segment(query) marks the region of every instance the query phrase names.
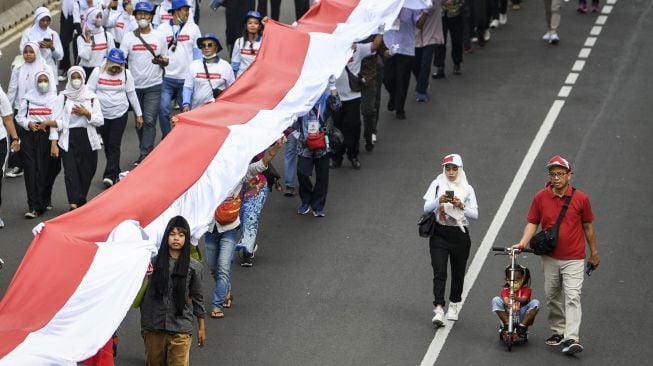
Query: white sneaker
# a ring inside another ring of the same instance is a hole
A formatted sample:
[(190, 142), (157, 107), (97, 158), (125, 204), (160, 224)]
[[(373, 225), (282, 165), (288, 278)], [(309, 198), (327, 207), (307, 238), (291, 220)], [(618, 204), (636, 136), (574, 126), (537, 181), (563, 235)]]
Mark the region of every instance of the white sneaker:
[(485, 33), (484, 34), (483, 38), (486, 42), (490, 40), (491, 36), (490, 31), (486, 29)]
[(551, 32), (550, 38), (548, 43), (556, 45), (559, 43), (560, 39), (557, 33), (555, 32)]
[(443, 327), (444, 325), (444, 312), (442, 308), (436, 308), (434, 311), (434, 315), (432, 319), (432, 323), (436, 326), (439, 327)]
[(375, 144), (377, 141), (377, 136), (374, 132), (371, 137), (372, 144)]
[(543, 35), (542, 40), (549, 42), (551, 38), (551, 32), (548, 32)]
[(5, 224), (3, 220), (2, 219), (1, 217), (0, 220), (0, 228), (4, 228)]
[(448, 310), (446, 314), (446, 319), (454, 321), (458, 320), (458, 307), (459, 303), (455, 303), (451, 302), (449, 304)]
[(507, 22), (507, 18), (508, 20), (507, 14), (499, 14), (499, 22), (501, 25), (505, 25)]
[(493, 19), (490, 24), (489, 27), (492, 28), (498, 28), (499, 26), (499, 20), (497, 19)]

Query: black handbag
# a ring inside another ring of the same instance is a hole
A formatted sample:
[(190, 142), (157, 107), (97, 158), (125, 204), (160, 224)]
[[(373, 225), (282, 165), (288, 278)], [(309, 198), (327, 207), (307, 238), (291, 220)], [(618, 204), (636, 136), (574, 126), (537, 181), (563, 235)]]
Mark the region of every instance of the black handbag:
[[(428, 238), (435, 235), (437, 226), (437, 218), (435, 212), (431, 211), (432, 212), (425, 213), (419, 218), (417, 223), (418, 227), (418, 233), (420, 237)], [(435, 194), (436, 200), (439, 190), (439, 186), (437, 186)]]
[(576, 189), (572, 187), (572, 192), (570, 196), (567, 197), (559, 215), (557, 219), (556, 224), (547, 230), (543, 230), (534, 235), (529, 242), (529, 246), (536, 255), (546, 255), (552, 252), (555, 248), (557, 244), (558, 233), (559, 227), (565, 215), (574, 193)]

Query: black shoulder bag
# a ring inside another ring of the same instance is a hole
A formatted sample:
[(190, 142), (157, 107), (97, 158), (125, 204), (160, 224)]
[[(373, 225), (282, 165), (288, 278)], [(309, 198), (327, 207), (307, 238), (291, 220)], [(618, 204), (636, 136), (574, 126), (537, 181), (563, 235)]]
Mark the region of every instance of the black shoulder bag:
[(544, 255), (548, 254), (554, 250), (556, 246), (559, 228), (564, 217), (576, 189), (572, 187), (572, 191), (571, 195), (567, 197), (559, 215), (557, 219), (556, 224), (547, 230), (543, 230), (533, 236), (529, 242), (529, 246), (536, 255)]
[[(417, 223), (419, 236), (422, 237), (427, 238), (435, 235), (437, 225), (438, 225), (435, 211), (431, 211), (423, 214), (419, 219)], [(435, 197), (438, 198), (439, 184), (436, 188)]]

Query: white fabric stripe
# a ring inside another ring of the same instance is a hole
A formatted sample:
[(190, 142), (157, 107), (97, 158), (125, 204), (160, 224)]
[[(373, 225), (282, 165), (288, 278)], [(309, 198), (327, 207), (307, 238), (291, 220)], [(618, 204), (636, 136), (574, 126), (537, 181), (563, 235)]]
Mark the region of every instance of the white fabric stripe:
[[(171, 217), (181, 215), (188, 219), (195, 240), (204, 233), (216, 207), (245, 173), (251, 157), (264, 149), (280, 137), (283, 130), (290, 125), (296, 116), (306, 114), (326, 88), (327, 81), (330, 75), (339, 75), (350, 56), (352, 42), (373, 33), (381, 23), (389, 23), (397, 16), (402, 2), (398, 0), (363, 0), (350, 16), (345, 24), (340, 24), (336, 32), (339, 36), (316, 33), (310, 34), (311, 40), (299, 80), (274, 110), (261, 111), (247, 124), (232, 127), (230, 134), (200, 179), (144, 229), (149, 240), (140, 242), (141, 246), (120, 246), (111, 241), (100, 246), (93, 263), (78, 288), (54, 319), (43, 328), (29, 335), (24, 342), (3, 359), (0, 364), (15, 365), (71, 365), (92, 355), (105, 343), (124, 317), (142, 281), (153, 246), (158, 246), (163, 230)], [(131, 227), (118, 226), (113, 232), (116, 236), (138, 237)], [(129, 270), (115, 271), (128, 265)]]
[[(45, 365), (76, 365), (78, 361), (83, 360), (95, 354), (98, 349), (104, 345), (121, 323), (138, 291), (154, 248), (144, 235), (137, 222), (130, 219), (118, 225), (106, 243), (101, 243), (90, 267), (74, 294), (66, 304), (45, 327), (31, 334), (17, 347), (0, 361), (0, 365), (22, 366)], [(61, 270), (65, 270), (65, 263), (54, 263), (53, 265), (61, 266)]]

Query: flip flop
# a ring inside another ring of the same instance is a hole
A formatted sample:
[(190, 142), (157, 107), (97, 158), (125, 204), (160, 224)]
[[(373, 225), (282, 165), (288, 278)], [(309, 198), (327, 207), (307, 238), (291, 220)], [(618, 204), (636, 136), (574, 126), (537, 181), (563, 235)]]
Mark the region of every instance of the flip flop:
[(210, 315), (212, 319), (213, 318), (216, 319), (220, 319), (224, 318), (224, 314), (222, 310), (218, 307), (214, 307)]
[(226, 298), (223, 305), (224, 308), (231, 308), (233, 299), (234, 299), (233, 294), (232, 296), (230, 292), (226, 297)]

